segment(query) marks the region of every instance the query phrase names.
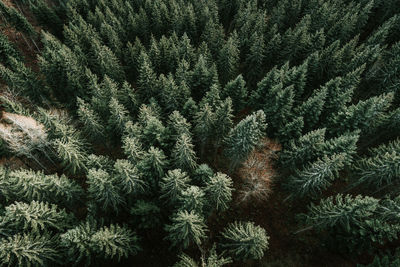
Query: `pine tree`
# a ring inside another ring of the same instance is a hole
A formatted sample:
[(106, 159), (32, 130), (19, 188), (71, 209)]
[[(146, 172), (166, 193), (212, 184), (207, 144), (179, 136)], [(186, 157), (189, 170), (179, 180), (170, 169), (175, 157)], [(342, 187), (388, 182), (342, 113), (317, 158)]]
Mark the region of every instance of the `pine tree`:
[(1, 218), (2, 234), (9, 235), (7, 232), (29, 231), (30, 233), (35, 234), (47, 233), (53, 230), (58, 231), (62, 231), (68, 228), (74, 219), (72, 215), (67, 213), (64, 209), (58, 211), (58, 207), (54, 204), (50, 205), (46, 202), (41, 202), (33, 201), (28, 204), (21, 202), (16, 202), (6, 207), (4, 214)]
[(249, 259), (261, 259), (263, 256), (265, 251), (268, 247), (269, 241), (268, 243), (269, 237), (266, 232), (262, 227), (256, 225), (252, 222), (236, 222), (230, 224), (225, 228), (221, 234), (222, 235), (221, 246), (222, 248), (235, 258), (243, 261)]
[(400, 177), (400, 168), (398, 163), (400, 158), (400, 140), (395, 140), (397, 141), (392, 142), (387, 145), (382, 145), (379, 147), (370, 151), (371, 155), (370, 157), (365, 157), (356, 162), (355, 169), (359, 178), (356, 184), (363, 184), (370, 185), (376, 188), (380, 188), (385, 185), (389, 185), (395, 183)]
[(21, 234), (17, 234), (11, 237), (0, 239), (0, 261), (2, 265), (15, 266), (43, 266), (57, 264), (61, 263), (60, 256), (61, 254), (54, 238), (50, 238), (46, 235)]
[(287, 122), (278, 132), (277, 136), (282, 145), (286, 145), (295, 140), (299, 139), (302, 135), (302, 131), (304, 127), (304, 120), (302, 116), (297, 117), (291, 119), (293, 120)]
[(292, 191), (291, 196), (305, 197), (306, 196), (315, 196), (321, 194), (322, 191), (327, 189), (338, 176), (340, 170), (344, 167), (345, 157), (343, 154), (335, 154), (330, 157), (325, 157), (316, 161), (312, 163), (303, 170), (297, 171), (295, 175), (289, 177), (288, 183), (288, 187)]
[(73, 174), (80, 172), (86, 169), (85, 165), (85, 161), (87, 156), (85, 152), (82, 147), (82, 143), (78, 139), (77, 137), (72, 137), (65, 139), (66, 138), (58, 139), (54, 140), (53, 144), (56, 150), (58, 158), (62, 161), (64, 168)]
[(158, 81), (160, 96), (160, 102), (164, 108), (167, 113), (177, 110), (181, 110), (183, 106), (187, 100), (190, 96), (190, 92), (188, 87), (184, 84), (185, 85), (178, 86), (175, 82), (171, 73), (166, 77), (162, 74), (161, 74)]
[(142, 159), (138, 162), (137, 167), (144, 180), (148, 184), (153, 188), (157, 187), (160, 179), (164, 176), (168, 162), (167, 158), (162, 150), (154, 147), (150, 147), (148, 151), (144, 155)]
[(297, 108), (296, 107), (295, 112), (297, 116), (301, 116), (304, 118), (305, 130), (307, 131), (313, 129), (317, 124), (322, 111), (324, 106), (326, 95), (327, 97), (327, 89), (325, 88), (320, 89), (322, 90), (317, 90), (313, 92), (313, 95), (312, 95), (304, 102)]
[(205, 240), (207, 228), (202, 217), (194, 212), (193, 211), (189, 212), (185, 211), (179, 211), (171, 218), (172, 224), (166, 225), (165, 229), (168, 233), (167, 237), (171, 242), (173, 247), (178, 247), (187, 248), (192, 243), (194, 243), (199, 246), (204, 238)]
[(145, 52), (141, 52), (138, 64), (139, 64), (138, 77), (137, 83), (139, 91), (138, 92), (141, 103), (146, 103), (151, 97), (155, 97), (156, 95), (155, 89), (157, 88), (158, 83), (156, 75), (153, 69), (148, 56)]
[(200, 155), (203, 156), (204, 154), (206, 145), (208, 144), (211, 137), (215, 121), (215, 115), (213, 112), (212, 108), (207, 104), (206, 104), (199, 108), (201, 109), (195, 114), (195, 126), (194, 131), (196, 135), (196, 138), (200, 144)]
[(108, 123), (109, 127), (121, 135), (124, 130), (124, 129), (126, 122), (130, 120), (129, 112), (126, 109), (123, 105), (119, 103), (117, 99), (113, 98), (110, 99), (109, 105), (110, 115)]
[(206, 191), (207, 200), (209, 201), (208, 205), (213, 209), (218, 211), (222, 211), (227, 210), (232, 199), (233, 185), (232, 179), (225, 174), (218, 172), (217, 174), (209, 178), (210, 179), (206, 182), (205, 193)]
[(138, 243), (139, 239), (135, 233), (125, 226), (120, 226), (112, 223), (109, 227), (103, 227), (98, 230), (90, 237), (90, 241), (93, 252), (94, 252), (102, 258), (107, 259), (117, 259), (118, 263), (122, 258), (128, 258), (129, 256), (136, 255), (141, 249)]
[(98, 138), (104, 137), (104, 132), (105, 130), (100, 118), (98, 114), (92, 109), (90, 105), (80, 98), (78, 96), (77, 101), (78, 109), (77, 111), (79, 119), (83, 124), (84, 131), (90, 139), (94, 141), (98, 140)]
[(196, 261), (185, 254), (181, 254), (179, 257), (179, 262), (175, 263), (173, 267), (198, 267), (202, 266), (213, 267), (221, 267), (226, 265), (232, 263), (232, 262), (231, 258), (225, 258), (217, 254), (216, 250), (216, 246), (214, 243), (212, 247), (208, 252), (207, 255), (202, 254), (201, 263), (202, 264), (198, 264)]
[(139, 121), (140, 127), (139, 138), (145, 149), (151, 146), (155, 146), (163, 144), (166, 136), (165, 132), (166, 130), (163, 124), (160, 119), (158, 112), (150, 106), (142, 105), (139, 111)]
[(106, 75), (116, 82), (121, 83), (125, 80), (125, 76), (121, 65), (116, 55), (112, 52), (110, 48), (105, 45), (102, 45), (99, 40), (92, 39), (92, 43), (91, 48), (89, 62), (91, 66), (95, 71), (95, 73), (102, 77)]
[(169, 119), (167, 130), (171, 140), (175, 143), (182, 134), (185, 134), (189, 136), (192, 134), (190, 132), (191, 126), (190, 122), (187, 121), (185, 117), (181, 115), (179, 111), (175, 111), (170, 114)]
[(249, 154), (255, 147), (263, 136), (266, 128), (265, 115), (263, 111), (258, 111), (248, 116), (238, 123), (230, 132), (228, 136), (225, 140), (226, 147), (224, 151), (225, 155), (231, 160), (230, 169), (232, 171), (237, 167), (239, 163), (246, 159)]
[(215, 113), (214, 128), (213, 132), (214, 145), (216, 152), (225, 137), (227, 136), (233, 125), (232, 102), (230, 98), (228, 97), (218, 106), (216, 108)]
[(206, 185), (206, 184), (214, 175), (214, 171), (206, 164), (200, 164), (193, 172), (193, 180), (197, 185), (202, 186)]
[(208, 66), (207, 62), (203, 55), (200, 55), (196, 64), (194, 67), (191, 77), (190, 87), (192, 92), (192, 97), (197, 101), (201, 99), (213, 84), (216, 84), (218, 81), (217, 73), (215, 67), (216, 66)]
[(265, 65), (264, 67), (265, 51), (265, 40), (263, 34), (259, 34), (258, 32), (254, 32), (251, 37), (250, 41), (251, 45), (249, 53), (246, 57), (246, 72), (247, 76), (246, 77), (250, 85), (255, 85), (261, 80), (264, 73)]
[(223, 84), (225, 84), (229, 81), (236, 77), (238, 73), (239, 61), (240, 52), (238, 47), (239, 45), (238, 34), (234, 31), (220, 50), (218, 60), (218, 73), (220, 74), (220, 78)]
[(174, 170), (169, 170), (166, 176), (162, 178), (162, 181), (160, 182), (161, 194), (162, 192), (161, 198), (165, 198), (168, 202), (172, 204), (176, 203), (179, 199), (183, 191), (187, 189), (189, 186), (190, 178), (188, 177), (186, 172), (182, 172), (179, 168)]
[(115, 181), (121, 189), (124, 194), (128, 195), (137, 193), (144, 192), (147, 185), (143, 180), (139, 173), (138, 169), (131, 163), (127, 160), (120, 159), (115, 162), (114, 167), (115, 177)]
[(34, 37), (36, 33), (33, 27), (26, 18), (13, 7), (8, 7), (4, 2), (0, 2), (0, 12), (5, 20), (5, 22), (7, 22), (18, 31), (20, 31), (33, 37)]
[(204, 192), (201, 188), (197, 186), (191, 185), (181, 192), (180, 196), (179, 197), (179, 208), (180, 210), (189, 211), (189, 212), (193, 211), (197, 214), (203, 214), (203, 209), (205, 205), (206, 201)]
[(194, 149), (190, 136), (187, 135), (183, 133), (177, 141), (171, 153), (173, 165), (177, 168), (179, 168), (186, 171), (191, 171), (195, 169), (197, 164), (196, 162), (197, 158)]
[(240, 74), (233, 80), (227, 83), (222, 91), (222, 98), (230, 97), (232, 100), (233, 109), (236, 113), (243, 109), (246, 103), (248, 91), (247, 89), (245, 80), (244, 80), (242, 75)]
[(88, 195), (91, 200), (100, 208), (105, 211), (113, 210), (118, 212), (119, 208), (124, 202), (120, 189), (114, 178), (110, 174), (103, 170), (90, 169), (87, 176), (88, 190)]
[(338, 112), (332, 119), (331, 133), (335, 133), (349, 131), (360, 129), (362, 134), (372, 133), (379, 126), (383, 123), (384, 117), (386, 112), (390, 106), (393, 99), (393, 93), (389, 93), (374, 97), (372, 97), (364, 101), (360, 101), (356, 104), (345, 108), (345, 110)]
[(39, 201), (45, 201), (54, 203), (71, 204), (80, 199), (83, 195), (83, 189), (76, 183), (63, 175), (59, 177), (57, 174), (50, 175), (46, 175), (42, 172), (35, 172), (31, 170), (15, 170), (9, 172), (2, 168), (0, 172), (4, 174), (0, 176), (1, 193), (4, 197), (10, 200), (17, 200), (30, 202), (34, 200)]
[(7, 36), (1, 33), (0, 34), (0, 58), (3, 65), (7, 67), (10, 61), (12, 57), (13, 58), (19, 61), (21, 61), (22, 58), (20, 54), (13, 43), (8, 40)]
[(310, 132), (302, 136), (296, 140), (292, 140), (280, 155), (280, 161), (284, 168), (294, 169), (299, 166), (304, 165), (311, 161), (315, 159), (319, 156), (324, 144), (326, 128), (322, 129), (318, 129)]
[(122, 148), (123, 148), (125, 154), (130, 162), (135, 163), (136, 163), (142, 158), (145, 153), (140, 142), (137, 138), (131, 137), (127, 136), (129, 137), (126, 137), (122, 140), (123, 144)]

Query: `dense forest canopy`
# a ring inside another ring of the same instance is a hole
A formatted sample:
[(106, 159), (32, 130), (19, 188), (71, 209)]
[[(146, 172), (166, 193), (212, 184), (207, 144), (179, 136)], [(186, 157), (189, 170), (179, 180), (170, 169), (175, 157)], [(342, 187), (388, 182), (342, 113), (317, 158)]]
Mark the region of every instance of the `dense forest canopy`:
[(186, 267), (265, 266), (400, 266), (400, 27), (400, 0), (38, 0), (1, 0), (0, 5), (0, 266), (181, 266)]

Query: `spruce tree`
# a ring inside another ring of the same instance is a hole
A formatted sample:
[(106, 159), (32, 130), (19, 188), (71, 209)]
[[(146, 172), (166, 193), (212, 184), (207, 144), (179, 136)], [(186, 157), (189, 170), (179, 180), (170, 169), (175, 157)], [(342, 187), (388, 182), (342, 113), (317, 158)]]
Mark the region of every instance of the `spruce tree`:
[(232, 179), (225, 174), (218, 172), (218, 173), (209, 178), (209, 179), (206, 183), (205, 191), (210, 208), (219, 211), (227, 210), (232, 199), (233, 185)]
[(21, 234), (17, 234), (7, 238), (0, 239), (0, 261), (2, 265), (15, 266), (42, 266), (62, 263), (60, 258), (61, 254), (57, 245), (57, 242), (55, 238), (49, 238), (47, 235)]
[(6, 207), (4, 214), (1, 218), (1, 231), (3, 235), (8, 235), (8, 231), (14, 232), (27, 231), (33, 234), (39, 234), (48, 233), (52, 231), (63, 231), (69, 227), (73, 221), (74, 217), (63, 209), (61, 210), (54, 204), (50, 205), (46, 202), (41, 202), (33, 201), (28, 204), (23, 202), (16, 202)]
[(69, 179), (64, 175), (59, 176), (56, 174), (50, 175), (46, 175), (42, 172), (36, 172), (32, 170), (24, 170), (24, 169), (7, 172), (5, 169), (1, 169), (2, 174), (0, 177), (2, 186), (1, 187), (1, 192), (4, 197), (10, 200), (17, 200), (30, 202), (34, 200), (39, 201), (45, 201), (53, 203), (72, 204), (78, 200), (83, 196), (83, 189), (75, 182)]
[(255, 147), (263, 136), (266, 128), (265, 115), (263, 111), (258, 111), (248, 116), (242, 120), (230, 131), (228, 135), (225, 139), (225, 148), (224, 152), (227, 157), (231, 160), (230, 166), (230, 170), (233, 171), (240, 163), (246, 159), (249, 154)]
[(238, 73), (239, 61), (240, 52), (238, 47), (239, 43), (238, 37), (236, 32), (233, 32), (219, 52), (218, 63), (218, 68), (222, 84), (226, 84), (229, 81), (236, 77)]
[(189, 187), (190, 178), (188, 177), (186, 172), (183, 172), (179, 169), (175, 169), (173, 170), (169, 170), (166, 176), (162, 178), (161, 182), (160, 183), (161, 194), (160, 198), (165, 198), (168, 203), (175, 204), (179, 199), (183, 191)]
[(143, 180), (137, 168), (131, 163), (127, 160), (122, 160), (120, 159), (115, 162), (114, 167), (115, 182), (116, 182), (124, 194), (132, 194), (141, 193), (145, 191), (147, 185)]
[(268, 243), (269, 237), (266, 232), (262, 227), (256, 225), (252, 222), (240, 222), (236, 221), (228, 225), (221, 233), (222, 239), (220, 244), (222, 248), (235, 258), (242, 261), (250, 259), (261, 259), (263, 256), (265, 251), (268, 247), (269, 241)]
[(295, 112), (297, 116), (301, 116), (304, 118), (305, 130), (307, 131), (313, 129), (317, 124), (322, 111), (324, 106), (326, 95), (327, 97), (327, 92), (326, 88), (322, 88), (321, 90), (315, 91), (314, 91), (312, 96), (311, 96), (297, 108), (296, 107)]
[(222, 91), (222, 96), (223, 98), (230, 97), (232, 100), (233, 109), (236, 113), (243, 109), (246, 103), (248, 93), (248, 89), (247, 89), (245, 80), (244, 80), (242, 75), (240, 73), (234, 80), (230, 81), (227, 83)]
[(144, 155), (137, 165), (139, 172), (143, 177), (145, 182), (153, 188), (157, 187), (160, 179), (164, 176), (166, 169), (168, 165), (168, 161), (167, 158), (162, 150), (154, 147), (150, 147), (148, 151)]
[(206, 236), (207, 227), (204, 222), (204, 219), (193, 211), (190, 212), (186, 211), (178, 211), (171, 219), (172, 223), (170, 225), (166, 225), (165, 229), (168, 234), (167, 237), (171, 242), (173, 247), (180, 247), (184, 249), (188, 247), (193, 243), (199, 246)]
[(203, 209), (205, 205), (206, 202), (204, 190), (197, 186), (192, 185), (182, 191), (179, 197), (179, 208), (180, 210), (189, 211), (189, 212), (193, 211), (197, 214), (202, 215), (203, 213)]
[(345, 157), (343, 154), (335, 154), (330, 157), (325, 157), (316, 161), (312, 163), (303, 170), (297, 171), (295, 175), (289, 177), (287, 186), (290, 188), (292, 197), (293, 196), (303, 197), (308, 196), (315, 196), (321, 194), (322, 191), (327, 189), (338, 176), (340, 170), (344, 167)]
[(121, 194), (120, 188), (116, 182), (116, 178), (111, 176), (110, 174), (103, 170), (90, 169), (87, 176), (88, 190), (88, 194), (89, 198), (96, 204), (96, 206), (101, 208), (102, 210), (107, 211), (113, 210), (117, 212), (122, 204), (124, 204), (124, 199)]
[(354, 167), (357, 172), (358, 179), (357, 184), (361, 184), (370, 185), (376, 188), (379, 188), (385, 185), (389, 185), (397, 182), (400, 177), (400, 168), (398, 163), (400, 158), (400, 141), (398, 140), (392, 142), (387, 145), (381, 145), (380, 147), (371, 150), (371, 157), (365, 157), (357, 161)]
[(98, 114), (92, 109), (90, 105), (80, 98), (78, 96), (77, 101), (78, 109), (77, 111), (79, 118), (83, 125), (84, 131), (88, 136), (90, 139), (96, 141), (98, 137), (99, 138), (104, 137), (105, 131), (104, 127), (100, 118)]
[(197, 160), (196, 153), (195, 153), (191, 138), (186, 134), (182, 134), (177, 141), (172, 151), (172, 159), (173, 165), (177, 168), (179, 168), (186, 171), (191, 171), (195, 169), (197, 165), (196, 160)]
[(155, 97), (156, 95), (154, 90), (157, 88), (158, 83), (156, 75), (153, 69), (148, 56), (145, 52), (141, 52), (138, 64), (139, 64), (138, 77), (137, 83), (139, 91), (138, 92), (140, 100), (142, 103), (146, 103), (151, 97)]

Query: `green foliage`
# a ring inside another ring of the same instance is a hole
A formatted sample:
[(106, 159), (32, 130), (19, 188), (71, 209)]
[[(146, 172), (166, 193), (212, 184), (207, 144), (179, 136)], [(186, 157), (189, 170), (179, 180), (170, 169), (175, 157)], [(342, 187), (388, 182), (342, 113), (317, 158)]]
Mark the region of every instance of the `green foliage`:
[(176, 263), (175, 262), (174, 267), (197, 267), (201, 266), (212, 267), (221, 267), (226, 265), (232, 263), (232, 261), (229, 257), (225, 258), (217, 254), (216, 249), (216, 245), (214, 244), (212, 248), (210, 250), (205, 259), (204, 255), (201, 259), (201, 264), (198, 264), (196, 261), (185, 254), (181, 254), (179, 257), (180, 261)]
[(120, 193), (120, 189), (116, 182), (116, 177), (111, 176), (110, 174), (103, 170), (99, 169), (90, 169), (87, 176), (88, 190), (88, 194), (89, 198), (93, 200), (99, 207), (106, 211), (111, 209), (117, 212), (120, 205), (124, 204), (124, 199)]
[(206, 236), (207, 228), (202, 217), (193, 211), (178, 211), (171, 219), (171, 225), (166, 225), (165, 229), (168, 233), (167, 237), (171, 242), (174, 247), (179, 247), (186, 248), (192, 243), (200, 245), (202, 241)]
[(230, 224), (222, 231), (221, 236), (222, 234), (221, 247), (235, 258), (240, 260), (255, 259), (261, 259), (263, 256), (265, 251), (268, 247), (269, 241), (268, 243), (269, 237), (266, 232), (262, 227), (256, 225), (252, 222), (236, 222)]
[(293, 193), (292, 194), (300, 197), (320, 195), (323, 190), (327, 189), (338, 176), (340, 170), (344, 167), (345, 157), (343, 154), (335, 154), (330, 157), (326, 157), (322, 158), (311, 164), (303, 170), (297, 171), (295, 175), (289, 177), (288, 186)]
[(60, 263), (60, 253), (57, 246), (56, 239), (52, 239), (45, 235), (17, 234), (16, 235), (6, 238), (0, 240), (0, 261), (2, 265), (15, 266), (45, 266)]
[(248, 116), (238, 123), (229, 133), (229, 134), (225, 140), (226, 147), (224, 152), (227, 157), (231, 159), (231, 165), (230, 169), (232, 170), (240, 163), (247, 158), (249, 154), (255, 147), (263, 136), (266, 128), (265, 115), (263, 111), (258, 111)]
[(217, 173), (217, 174), (209, 178), (209, 179), (206, 183), (205, 191), (206, 193), (207, 199), (209, 202), (209, 206), (213, 209), (219, 211), (223, 211), (229, 208), (229, 204), (232, 199), (233, 184), (232, 179), (225, 174), (221, 173)]
[(70, 226), (73, 219), (73, 217), (64, 210), (58, 210), (58, 208), (55, 204), (50, 205), (45, 202), (32, 201), (29, 204), (21, 202), (16, 202), (6, 207), (4, 215), (1, 218), (1, 226), (3, 234), (10, 235), (7, 233), (3, 233), (10, 231), (14, 232), (19, 230), (24, 231), (29, 231), (33, 234), (45, 233), (51, 230), (63, 231)]
[(167, 202), (172, 203), (176, 203), (179, 199), (181, 196), (182, 192), (188, 188), (189, 186), (190, 179), (187, 175), (186, 172), (182, 172), (179, 168), (174, 170), (169, 170), (166, 176), (162, 178), (162, 181), (160, 182), (161, 192), (162, 193), (161, 198), (165, 198)]
[(222, 96), (223, 98), (230, 97), (232, 100), (233, 109), (237, 112), (238, 112), (243, 109), (246, 103), (248, 93), (248, 89), (247, 89), (245, 80), (244, 80), (242, 75), (238, 75), (235, 79), (230, 81), (227, 83), (222, 91)]
[(46, 175), (42, 172), (37, 172), (30, 170), (22, 170), (8, 171), (5, 169), (1, 168), (2, 175), (0, 176), (1, 192), (4, 197), (10, 200), (20, 200), (30, 202), (34, 200), (65, 204), (72, 204), (78, 200), (83, 196), (83, 189), (76, 183), (68, 178), (64, 175), (58, 176), (57, 174), (51, 175)]
[(195, 169), (197, 164), (196, 161), (197, 159), (196, 154), (194, 150), (194, 146), (190, 137), (186, 134), (182, 134), (177, 141), (172, 151), (172, 160), (175, 167), (187, 171), (191, 171)]
[(206, 201), (205, 200), (205, 194), (203, 190), (200, 187), (196, 186), (190, 186), (183, 191), (182, 190), (179, 199), (179, 206), (180, 210), (189, 211), (189, 212), (193, 211), (197, 214), (203, 214), (203, 209)]
[(6, 6), (5, 2), (1, 2), (0, 5), (0, 12), (4, 20), (18, 31), (20, 31), (31, 36), (35, 36), (36, 32), (35, 32), (33, 27), (24, 16), (20, 13), (13, 7)]
[(397, 182), (400, 177), (400, 169), (399, 165), (400, 155), (400, 140), (396, 140), (386, 145), (382, 145), (379, 147), (371, 150), (371, 156), (363, 158), (356, 162), (355, 169), (359, 177), (357, 184), (363, 184), (370, 185), (375, 188), (379, 188), (385, 185), (389, 185), (393, 183)]
[(125, 226), (121, 226), (114, 224), (108, 226), (98, 227), (97, 223), (88, 219), (87, 221), (61, 235), (61, 245), (66, 251), (69, 261), (75, 264), (84, 260), (88, 266), (94, 259), (115, 259), (119, 261), (123, 258), (137, 254), (141, 249), (138, 243), (138, 238), (135, 233)]

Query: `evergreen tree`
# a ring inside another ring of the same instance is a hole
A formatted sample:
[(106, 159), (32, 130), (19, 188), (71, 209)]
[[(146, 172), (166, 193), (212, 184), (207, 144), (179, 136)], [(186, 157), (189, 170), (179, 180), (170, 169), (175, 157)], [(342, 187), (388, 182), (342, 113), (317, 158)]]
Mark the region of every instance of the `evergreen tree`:
[(205, 192), (206, 192), (207, 199), (209, 202), (209, 206), (213, 209), (219, 211), (223, 211), (228, 209), (230, 201), (232, 200), (233, 184), (232, 179), (225, 174), (217, 172), (217, 174), (209, 178), (209, 181), (206, 182)]
[(213, 135), (215, 149), (217, 150), (225, 137), (227, 136), (233, 125), (232, 102), (230, 98), (228, 97), (218, 106), (217, 107), (215, 111), (215, 115)]
[(62, 165), (66, 168), (65, 169), (74, 174), (86, 169), (85, 164), (86, 158), (87, 156), (85, 152), (82, 148), (82, 144), (77, 137), (66, 138), (58, 139), (54, 140), (53, 144), (56, 150), (58, 158), (62, 161)]
[(179, 257), (180, 261), (176, 263), (175, 262), (174, 267), (197, 267), (201, 266), (214, 267), (221, 267), (226, 265), (232, 263), (232, 262), (231, 258), (225, 258), (217, 254), (216, 250), (216, 246), (215, 243), (208, 253), (207, 258), (206, 259), (204, 254), (203, 253), (201, 260), (201, 264), (198, 264), (196, 261), (185, 254), (181, 254)]
[(144, 155), (142, 159), (138, 162), (137, 167), (144, 180), (148, 184), (153, 188), (157, 187), (160, 179), (164, 176), (166, 169), (168, 165), (168, 161), (164, 153), (161, 149), (150, 147), (148, 151)]
[(45, 202), (32, 201), (29, 204), (21, 202), (16, 202), (6, 207), (4, 214), (1, 218), (1, 231), (3, 235), (10, 235), (6, 232), (11, 231), (11, 232), (20, 231), (28, 231), (33, 234), (38, 234), (50, 232), (51, 230), (62, 231), (69, 227), (74, 217), (63, 209), (58, 211), (58, 207), (54, 204), (50, 205)]
[(122, 204), (124, 204), (124, 200), (121, 194), (120, 189), (115, 180), (116, 180), (114, 176), (113, 178), (110, 174), (103, 170), (90, 169), (87, 176), (88, 190), (89, 199), (93, 200), (96, 205), (105, 211), (109, 211), (111, 209), (117, 212)]
[(201, 55), (200, 55), (196, 64), (194, 67), (191, 77), (190, 87), (192, 92), (192, 97), (197, 101), (201, 99), (209, 89), (212, 85), (218, 82), (217, 72), (216, 71), (215, 66), (208, 66), (205, 58)]
[(122, 160), (120, 159), (115, 162), (114, 168), (115, 176), (115, 181), (119, 186), (123, 193), (128, 195), (133, 193), (137, 193), (144, 192), (146, 188), (146, 184), (143, 180), (139, 173), (138, 169), (131, 163), (127, 160)]
[(162, 192), (161, 198), (165, 198), (169, 203), (174, 204), (178, 201), (183, 191), (189, 187), (190, 178), (187, 176), (186, 172), (183, 172), (179, 169), (175, 169), (173, 170), (169, 170), (166, 176), (162, 178), (161, 183), (160, 181), (161, 194)]
[(236, 168), (238, 164), (245, 160), (249, 154), (255, 147), (263, 136), (266, 128), (265, 115), (263, 111), (258, 111), (248, 116), (238, 123), (230, 132), (228, 136), (225, 140), (226, 147), (224, 151), (225, 155), (231, 160), (230, 169), (232, 172), (234, 168)]
[(206, 164), (200, 164), (193, 172), (193, 180), (197, 185), (202, 186), (206, 185), (206, 184), (214, 175), (214, 171)]
[(280, 153), (280, 162), (285, 168), (294, 169), (299, 166), (304, 165), (311, 161), (315, 159), (319, 156), (324, 144), (326, 128), (312, 131), (302, 136), (299, 139), (290, 141), (286, 149)]
[(77, 101), (78, 109), (77, 111), (79, 119), (83, 124), (84, 131), (90, 139), (94, 141), (98, 140), (98, 138), (104, 137), (104, 132), (105, 130), (100, 118), (98, 114), (92, 109), (90, 105), (80, 98), (78, 96)]
[(123, 145), (122, 147), (124, 151), (124, 154), (127, 156), (128, 160), (132, 162), (132, 163), (136, 163), (142, 158), (145, 153), (140, 142), (137, 138), (131, 137), (125, 137), (123, 140)]
[(319, 195), (323, 190), (327, 189), (338, 176), (340, 170), (344, 167), (345, 157), (343, 154), (335, 154), (328, 158), (325, 156), (324, 158), (320, 159), (306, 167), (306, 168), (300, 171), (296, 171), (296, 174), (290, 177), (289, 176), (288, 186), (292, 192), (291, 195), (300, 197), (311, 196)]
[(155, 97), (156, 95), (155, 89), (157, 88), (158, 83), (156, 75), (153, 69), (148, 56), (143, 50), (140, 55), (138, 65), (139, 63), (138, 78), (137, 82), (138, 88), (138, 92), (141, 103), (146, 103), (151, 97)]
[(335, 133), (349, 131), (360, 129), (362, 134), (374, 132), (375, 129), (382, 124), (386, 112), (390, 106), (393, 99), (393, 94), (389, 93), (374, 97), (372, 97), (364, 101), (361, 101), (354, 105), (347, 107), (343, 111), (339, 111), (332, 119), (331, 133)]
[(290, 143), (291, 141), (299, 139), (302, 135), (302, 131), (304, 126), (304, 120), (302, 116), (301, 116), (293, 118), (290, 122), (289, 120), (279, 131), (277, 136), (282, 145), (286, 145)]
[(109, 105), (110, 115), (108, 123), (110, 128), (117, 132), (121, 134), (123, 132), (126, 122), (130, 120), (129, 112), (128, 112), (124, 106), (119, 103), (117, 99), (113, 98), (110, 99)]
[(181, 193), (179, 197), (179, 208), (180, 210), (189, 211), (189, 212), (193, 211), (197, 214), (203, 214), (203, 209), (206, 202), (205, 198), (205, 194), (204, 192), (200, 187), (191, 185), (183, 191)]
[(179, 111), (175, 111), (170, 114), (169, 119), (167, 130), (171, 140), (175, 143), (179, 138), (182, 134), (185, 134), (189, 136), (192, 134), (190, 132), (191, 126), (190, 122), (187, 121), (186, 118), (181, 115)]
[(185, 211), (179, 211), (171, 218), (172, 224), (166, 225), (165, 229), (168, 233), (167, 237), (171, 242), (174, 247), (178, 247), (187, 248), (192, 242), (199, 246), (204, 238), (205, 240), (207, 228), (202, 217), (193, 211), (189, 212)]
[(219, 52), (218, 63), (218, 73), (220, 74), (220, 78), (223, 84), (225, 84), (229, 81), (236, 77), (238, 73), (239, 61), (240, 52), (238, 47), (239, 43), (238, 37), (236, 32), (233, 32)]
[(262, 227), (256, 225), (252, 222), (236, 222), (230, 224), (225, 228), (221, 234), (222, 235), (221, 246), (222, 248), (235, 258), (243, 261), (249, 259), (261, 259), (263, 256), (265, 251), (268, 247), (269, 241), (268, 243), (269, 237), (266, 232)]
[(247, 79), (250, 85), (255, 85), (261, 80), (264, 73), (265, 65), (264, 67), (265, 49), (265, 40), (263, 34), (259, 34), (258, 32), (254, 32), (251, 37), (250, 41), (251, 45), (249, 53), (246, 57), (246, 69)]
[(71, 204), (80, 199), (83, 195), (83, 189), (76, 183), (72, 180), (68, 179), (65, 175), (58, 176), (57, 174), (50, 175), (46, 175), (42, 172), (35, 172), (31, 170), (17, 170), (8, 172), (4, 169), (0, 169), (2, 174), (0, 177), (1, 181), (1, 193), (6, 199), (25, 201), (29, 202), (34, 200), (39, 201), (44, 201), (56, 203), (66, 203)]
[(246, 83), (243, 78), (241, 74), (240, 74), (233, 80), (227, 83), (222, 91), (222, 98), (231, 97), (232, 101), (233, 108), (235, 112), (238, 112), (243, 109), (246, 103), (247, 96), (248, 92), (247, 90)]
[(371, 156), (363, 158), (356, 162), (355, 170), (356, 170), (359, 177), (357, 184), (365, 184), (370, 185), (376, 188), (380, 188), (384, 185), (389, 185), (396, 182), (400, 177), (400, 168), (398, 163), (400, 156), (400, 140), (395, 140), (397, 141), (392, 142), (387, 145), (382, 145), (375, 149), (371, 150)]
[(311, 96), (297, 108), (296, 107), (295, 112), (297, 116), (301, 116), (304, 118), (305, 130), (310, 130), (314, 128), (317, 124), (319, 120), (319, 118), (323, 109), (326, 96), (327, 96), (327, 92), (326, 88), (322, 88), (321, 90), (315, 91), (314, 91), (312, 96)]
[(187, 134), (182, 134), (178, 140), (177, 141), (172, 151), (172, 160), (175, 167), (187, 171), (191, 171), (195, 169), (197, 164), (196, 161), (197, 159), (191, 139)]
[(50, 238), (46, 235), (21, 234), (17, 234), (7, 238), (0, 239), (0, 261), (2, 265), (15, 266), (41, 266), (61, 263), (60, 255), (55, 238)]

